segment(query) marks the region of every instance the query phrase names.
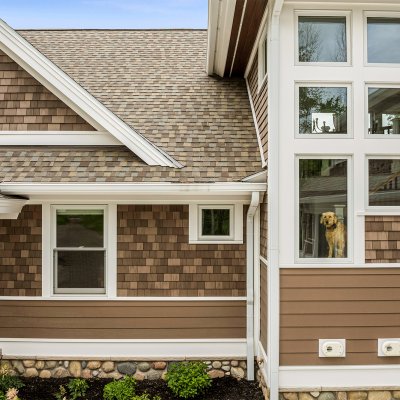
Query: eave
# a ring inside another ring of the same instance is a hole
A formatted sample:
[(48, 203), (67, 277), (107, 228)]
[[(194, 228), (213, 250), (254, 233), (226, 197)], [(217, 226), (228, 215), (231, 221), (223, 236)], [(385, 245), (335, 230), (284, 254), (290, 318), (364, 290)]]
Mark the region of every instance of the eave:
[(0, 219), (17, 219), (19, 214), (24, 206), (28, 201), (28, 199), (22, 197), (9, 195), (5, 195), (0, 193)]

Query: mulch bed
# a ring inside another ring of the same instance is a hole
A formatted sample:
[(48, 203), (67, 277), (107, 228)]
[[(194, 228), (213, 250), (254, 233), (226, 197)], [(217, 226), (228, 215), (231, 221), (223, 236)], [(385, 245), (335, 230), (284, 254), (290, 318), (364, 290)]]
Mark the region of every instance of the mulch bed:
[[(245, 380), (237, 381), (236, 379), (225, 377), (227, 378), (214, 379), (211, 388), (204, 394), (194, 400), (264, 400), (261, 390), (258, 386), (258, 382), (250, 382)], [(65, 385), (69, 382), (70, 378), (56, 379), (52, 378), (48, 379), (34, 378), (24, 378), (23, 381), (26, 386), (20, 389), (19, 396), (22, 400), (55, 400), (54, 393), (59, 392), (59, 385)], [(172, 395), (166, 384), (163, 380), (146, 380), (137, 382), (137, 388), (136, 393), (139, 395), (146, 392), (152, 396), (159, 395), (162, 400), (182, 400)], [(103, 386), (112, 380), (109, 379), (89, 379), (89, 389), (84, 400), (102, 400)]]

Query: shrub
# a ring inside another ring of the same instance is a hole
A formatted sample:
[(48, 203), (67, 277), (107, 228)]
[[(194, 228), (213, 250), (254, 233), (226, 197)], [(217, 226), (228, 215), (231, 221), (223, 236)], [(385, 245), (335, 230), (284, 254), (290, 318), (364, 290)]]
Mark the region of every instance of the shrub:
[(5, 393), (10, 389), (12, 388), (19, 389), (23, 387), (24, 385), (20, 379), (16, 376), (6, 375), (0, 375), (0, 392)]
[(126, 376), (123, 380), (114, 381), (109, 383), (104, 386), (103, 395), (103, 400), (132, 400), (132, 397), (135, 395), (136, 381), (133, 377)]
[[(53, 395), (58, 400), (64, 400), (66, 399), (67, 391), (63, 385), (60, 385), (59, 387), (59, 391)], [(0, 400), (2, 400), (1, 397)]]
[(86, 393), (89, 386), (86, 380), (77, 378), (78, 379), (71, 379), (67, 386), (70, 397), (71, 400), (76, 400), (80, 398), (85, 396)]
[(187, 399), (199, 395), (212, 385), (211, 378), (207, 375), (205, 363), (199, 362), (188, 362), (186, 363), (176, 363), (171, 365), (169, 370), (166, 375), (166, 379), (168, 386), (176, 396)]

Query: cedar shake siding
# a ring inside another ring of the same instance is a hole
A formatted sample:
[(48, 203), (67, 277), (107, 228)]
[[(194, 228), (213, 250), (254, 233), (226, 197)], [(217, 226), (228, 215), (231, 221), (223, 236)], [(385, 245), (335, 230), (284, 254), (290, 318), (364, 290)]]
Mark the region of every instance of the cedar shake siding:
[[(322, 269), (281, 269), (281, 326), (280, 359), (281, 365), (355, 365), (400, 364), (400, 357), (378, 357), (377, 338), (399, 338), (400, 326), (400, 269), (335, 268)], [(346, 339), (346, 358), (318, 358), (318, 339), (342, 338)]]
[[(246, 296), (246, 244), (189, 244), (188, 232), (189, 228), (189, 205), (118, 205), (118, 296)], [(244, 207), (244, 218), (246, 214), (246, 207)]]
[(261, 277), (260, 282), (260, 340), (265, 352), (267, 349), (267, 339), (268, 319), (267, 321), (268, 315), (268, 309), (267, 274), (268, 272), (267, 267), (262, 261), (260, 264), (260, 273)]
[(365, 255), (367, 263), (400, 263), (400, 216), (367, 216), (365, 222), (365, 247), (366, 253)]
[(17, 220), (4, 219), (0, 219), (0, 296), (41, 296), (42, 241), (42, 210), (40, 205), (28, 205), (23, 208)]
[(0, 130), (5, 131), (91, 131), (95, 129), (85, 121), (74, 111), (67, 106), (3, 52), (0, 50)]
[(187, 339), (220, 338), (245, 338), (246, 332), (246, 301), (201, 301), (197, 302), (191, 301), (156, 302), (134, 301), (29, 301), (19, 301), (0, 301), (0, 336), (6, 338), (90, 339)]
[(256, 54), (254, 58), (253, 64), (250, 70), (249, 74), (247, 78), (250, 90), (250, 92), (255, 112), (256, 119), (256, 123), (258, 127), (263, 154), (265, 160), (267, 160), (268, 142), (268, 82), (264, 82), (264, 84), (259, 90), (258, 85), (258, 54)]

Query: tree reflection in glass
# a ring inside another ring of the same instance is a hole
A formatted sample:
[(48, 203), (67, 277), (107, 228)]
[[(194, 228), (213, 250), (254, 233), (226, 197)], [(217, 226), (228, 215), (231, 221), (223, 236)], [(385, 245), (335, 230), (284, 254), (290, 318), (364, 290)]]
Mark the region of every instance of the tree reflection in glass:
[(347, 62), (347, 48), (346, 25), (346, 17), (337, 17), (317, 16), (313, 17), (305, 16), (300, 16), (298, 23), (298, 42), (299, 62)]
[(299, 87), (299, 133), (304, 134), (348, 134), (347, 121), (347, 87)]

